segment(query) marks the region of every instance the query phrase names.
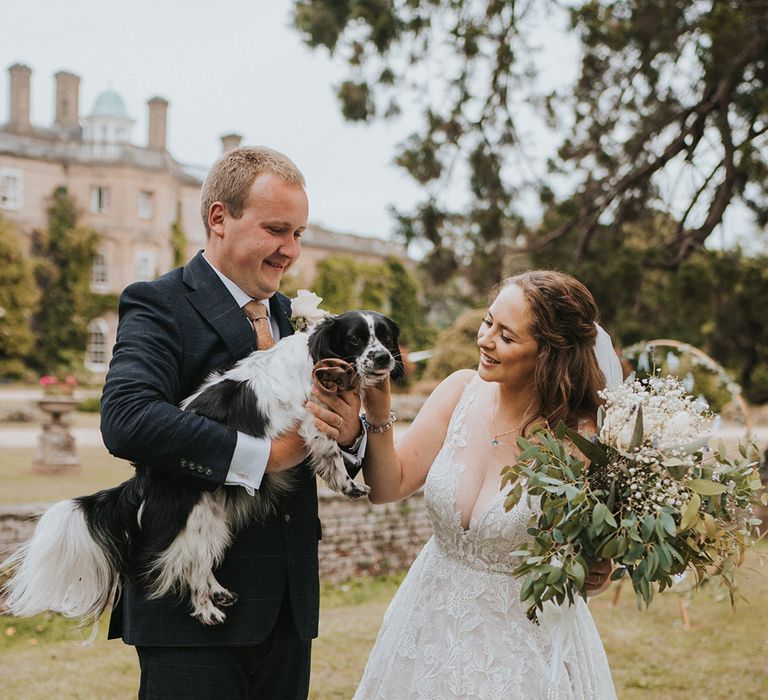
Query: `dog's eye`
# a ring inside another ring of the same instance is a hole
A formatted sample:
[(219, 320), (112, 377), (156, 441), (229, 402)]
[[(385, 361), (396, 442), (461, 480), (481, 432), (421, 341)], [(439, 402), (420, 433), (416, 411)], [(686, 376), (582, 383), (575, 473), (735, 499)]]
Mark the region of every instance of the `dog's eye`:
[(390, 343), (391, 341), (391, 335), (388, 333), (383, 333), (382, 340), (386, 343)]
[(357, 346), (361, 345), (362, 341), (360, 337), (358, 336), (354, 335), (349, 337), (348, 342), (353, 346)]

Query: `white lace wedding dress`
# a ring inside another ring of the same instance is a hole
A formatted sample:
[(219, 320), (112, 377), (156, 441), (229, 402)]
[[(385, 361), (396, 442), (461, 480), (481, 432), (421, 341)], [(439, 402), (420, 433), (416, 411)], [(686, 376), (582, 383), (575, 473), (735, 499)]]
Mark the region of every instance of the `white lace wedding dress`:
[(509, 514), (503, 510), (505, 492), (499, 492), (465, 531), (455, 507), (457, 488), (470, 449), (483, 449), (477, 437), (484, 427), (478, 423), (488, 412), (476, 401), (482, 382), (476, 375), (467, 385), (451, 419), (444, 446), (433, 463), (425, 485), (425, 500), (435, 533), (415, 561), (386, 614), (355, 699), (418, 700), (463, 698), (544, 700), (549, 699), (612, 700), (616, 697), (603, 646), (585, 602), (580, 599), (574, 607), (548, 605), (538, 626), (527, 619), (518, 595), (523, 580), (510, 575), (517, 563), (509, 554), (528, 538), (526, 527), (536, 503), (525, 497)]

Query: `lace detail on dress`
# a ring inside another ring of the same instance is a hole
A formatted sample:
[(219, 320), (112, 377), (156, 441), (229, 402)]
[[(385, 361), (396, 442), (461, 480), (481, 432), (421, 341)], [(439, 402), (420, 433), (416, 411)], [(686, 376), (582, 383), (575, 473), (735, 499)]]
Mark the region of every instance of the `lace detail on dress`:
[[(467, 385), (450, 421), (444, 445), (430, 469), (425, 486), (425, 501), (435, 534), (419, 555), (389, 607), (355, 698), (390, 700), (476, 698), (615, 700), (615, 695), (602, 646), (585, 604), (580, 600), (570, 617), (560, 624), (558, 615), (544, 616), (541, 627), (529, 622), (518, 596), (523, 581), (510, 575), (517, 561), (509, 555), (527, 538), (526, 527), (537, 506), (535, 500), (524, 497), (512, 512), (506, 513), (502, 506), (508, 489), (497, 494), (465, 531), (453, 504), (461, 467), (456, 461), (456, 451), (472, 439), (467, 433), (466, 416), (475, 406), (479, 378), (474, 377)], [(570, 643), (559, 673), (551, 673), (551, 640), (558, 630), (567, 630)]]

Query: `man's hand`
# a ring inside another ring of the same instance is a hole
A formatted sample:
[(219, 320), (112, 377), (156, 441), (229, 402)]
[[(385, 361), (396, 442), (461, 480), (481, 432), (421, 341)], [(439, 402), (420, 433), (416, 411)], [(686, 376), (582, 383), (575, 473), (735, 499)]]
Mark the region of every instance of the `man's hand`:
[(317, 389), (313, 388), (312, 397), (306, 406), (315, 417), (315, 426), (322, 432), (340, 445), (348, 445), (354, 442), (360, 431), (360, 421), (359, 416), (361, 404), (359, 397), (355, 391), (342, 392), (336, 395), (320, 393)]
[(589, 574), (585, 581), (585, 589), (588, 595), (596, 595), (605, 591), (610, 585), (610, 576), (613, 568), (610, 560), (599, 560), (591, 563)]
[(274, 473), (290, 469), (303, 461), (308, 455), (308, 450), (303, 440), (296, 431), (280, 434), (273, 441), (265, 471), (268, 473)]

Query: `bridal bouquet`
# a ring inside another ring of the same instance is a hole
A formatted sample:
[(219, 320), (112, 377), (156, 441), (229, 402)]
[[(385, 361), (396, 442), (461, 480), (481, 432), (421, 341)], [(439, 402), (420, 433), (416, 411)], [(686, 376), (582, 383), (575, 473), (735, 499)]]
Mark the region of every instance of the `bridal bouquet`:
[(755, 505), (768, 502), (758, 475), (759, 453), (755, 444), (739, 445), (737, 456), (728, 456), (722, 443), (712, 452), (708, 444), (713, 417), (704, 403), (693, 399), (676, 378), (655, 376), (606, 389), (602, 394), (605, 404), (598, 414), (598, 434), (591, 440), (561, 424), (555, 430), (539, 429), (530, 440), (519, 438), (520, 455), (517, 463), (503, 470), (503, 484), (515, 484), (504, 505), (508, 511), (523, 497), (523, 482), (527, 482), (527, 496), (541, 496), (540, 513), (527, 529), (533, 540), (514, 553), (522, 558), (514, 574), (525, 578), (520, 594), (529, 618), (535, 621), (546, 600), (573, 603), (576, 595), (583, 595), (591, 561), (613, 559), (612, 581), (629, 575), (640, 606), (651, 603), (655, 587), (661, 591), (671, 586), (675, 576), (692, 570), (697, 584), (705, 577), (721, 577), (734, 599), (733, 574), (758, 534)]

